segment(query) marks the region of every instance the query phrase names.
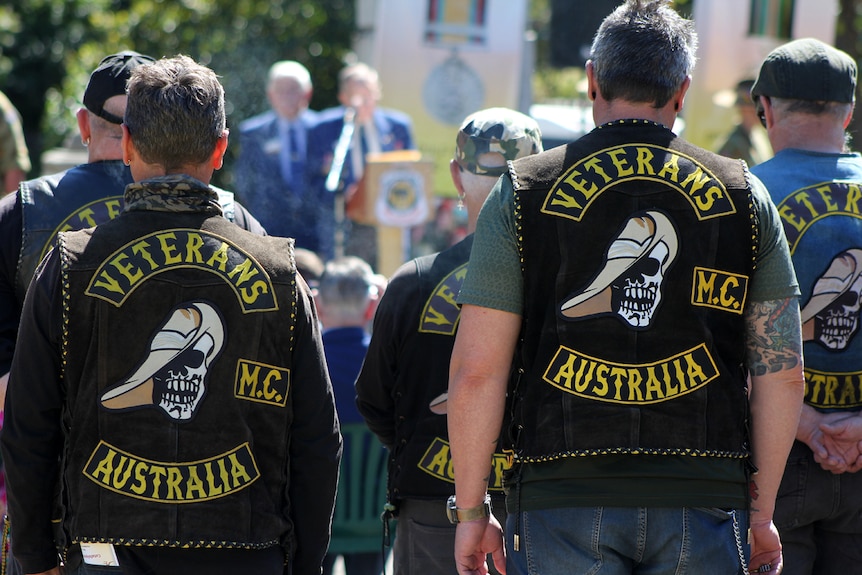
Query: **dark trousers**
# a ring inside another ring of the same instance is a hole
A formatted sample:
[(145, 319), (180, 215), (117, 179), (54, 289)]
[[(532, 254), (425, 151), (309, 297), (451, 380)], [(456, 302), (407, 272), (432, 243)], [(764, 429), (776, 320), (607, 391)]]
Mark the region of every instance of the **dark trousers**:
[(862, 567), (862, 472), (835, 475), (825, 470), (814, 460), (812, 452), (804, 443), (797, 441), (792, 448), (778, 494), (774, 516), (774, 522), (780, 533), (784, 557), (784, 575), (835, 575), (859, 572)]
[[(399, 501), (397, 530), (393, 550), (394, 575), (413, 575), (419, 573), (423, 575), (457, 575), (457, 570), (454, 558), (454, 543), (456, 526), (450, 523), (445, 512), (446, 500), (428, 500), (407, 499)], [(493, 507), (494, 513), (501, 525), (505, 525), (505, 506), (501, 504)], [(498, 573), (493, 567), (489, 556), (488, 562), (491, 574)]]

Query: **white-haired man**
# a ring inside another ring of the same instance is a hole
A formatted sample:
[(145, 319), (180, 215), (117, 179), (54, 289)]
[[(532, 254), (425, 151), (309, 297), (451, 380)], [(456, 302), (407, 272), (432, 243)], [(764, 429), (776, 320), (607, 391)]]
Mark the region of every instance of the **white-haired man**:
[(271, 109), (240, 123), (240, 153), (235, 169), (235, 191), (250, 211), (255, 214), (270, 234), (295, 238), (298, 247), (319, 251), (317, 224), (319, 217), (319, 205), (309, 197), (306, 182), (307, 133), (316, 122), (317, 113), (308, 109), (313, 87), (309, 71), (297, 61), (279, 61), (271, 66), (268, 75), (266, 94)]

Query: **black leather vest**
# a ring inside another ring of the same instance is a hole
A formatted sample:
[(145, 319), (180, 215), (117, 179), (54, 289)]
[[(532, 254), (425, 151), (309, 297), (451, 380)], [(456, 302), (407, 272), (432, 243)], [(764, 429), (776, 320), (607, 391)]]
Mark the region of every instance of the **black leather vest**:
[[(405, 344), (399, 360), (399, 374), (395, 393), (396, 439), (391, 458), (389, 486), (391, 498), (444, 499), (454, 493), (454, 476), (448, 435), (446, 409), (449, 363), (460, 317), (460, 307), (455, 300), (466, 275), (472, 240), (472, 235), (465, 240), (438, 254), (421, 257), (414, 261), (416, 280), (419, 285), (418, 295), (410, 304), (416, 312), (403, 314), (403, 321), (408, 322), (415, 332)], [(506, 456), (498, 449), (493, 458), (493, 469), (489, 484), (489, 492), (502, 494), (502, 474), (508, 466)]]
[[(61, 173), (23, 182), (19, 188), (19, 199), (22, 211), (22, 243), (15, 283), (16, 297), (20, 305), (23, 301), (28, 286), (40, 261), (51, 247), (58, 232), (82, 229), (95, 226), (117, 217), (123, 211), (123, 191), (133, 180), (129, 169), (120, 159), (82, 164)], [(233, 194), (211, 186), (219, 195), (224, 217), (233, 222), (235, 212)]]
[(64, 318), (69, 336), (62, 342), (68, 401), (64, 417), (68, 437), (64, 453), (63, 528), (71, 541), (98, 541), (126, 545), (262, 548), (289, 542), (292, 530), (286, 511), (286, 491), (290, 480), (286, 452), (293, 418), (292, 387), (303, 383), (291, 380), (297, 295), (292, 239), (255, 236), (210, 212), (127, 211), (115, 220), (87, 230), (59, 234), (58, 243), (63, 263)]
[(691, 146), (657, 123), (623, 121), (601, 126), (578, 141), (540, 155), (519, 160), (510, 166), (525, 285), (524, 326), (519, 358), (523, 373), (514, 390), (511, 415), (516, 457), (525, 462), (588, 454), (613, 453), (690, 454), (743, 457), (747, 451), (745, 430), (748, 410), (744, 369), (744, 308), (756, 252), (756, 227), (744, 165)]
[(64, 172), (21, 183), (18, 190), (22, 213), (22, 243), (15, 284), (17, 301), (22, 302), (27, 288), (37, 266), (52, 245), (58, 232), (91, 227), (117, 217), (123, 209), (123, 191), (126, 185), (133, 181), (128, 167), (124, 166), (121, 159), (83, 164)]

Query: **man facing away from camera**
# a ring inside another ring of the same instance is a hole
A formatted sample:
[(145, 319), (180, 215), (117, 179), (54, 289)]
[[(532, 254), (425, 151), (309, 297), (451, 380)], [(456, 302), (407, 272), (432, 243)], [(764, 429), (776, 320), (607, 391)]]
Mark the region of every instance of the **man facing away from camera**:
[[(133, 181), (129, 167), (122, 162), (122, 124), (126, 103), (126, 85), (132, 71), (141, 64), (152, 62), (154, 58), (129, 50), (105, 56), (91, 74), (83, 96), (83, 106), (75, 113), (81, 140), (87, 150), (87, 162), (61, 172), (22, 182), (17, 191), (0, 199), (0, 375), (0, 410), (14, 350), (21, 310), (27, 288), (38, 264), (51, 247), (58, 231), (91, 227), (118, 216), (122, 212), (124, 187)], [(260, 234), (267, 232), (228, 191), (212, 188), (217, 191), (224, 215), (245, 229)]]
[(311, 294), (295, 269), (292, 239), (252, 235), (224, 218), (217, 193), (208, 184), (214, 170), (221, 168), (227, 144), (223, 90), (214, 72), (183, 55), (136, 67), (129, 82), (122, 138), (123, 157), (136, 182), (126, 187), (123, 213), (96, 228), (60, 233), (28, 291), (10, 377), (5, 425), (0, 442), (7, 472), (14, 554), (26, 573), (59, 573), (59, 562), (75, 573), (172, 574), (319, 574), (328, 543), (341, 449), (339, 428)]
[[(455, 557), (459, 573), (485, 573), (487, 552), (511, 574), (632, 573), (694, 574), (781, 570), (781, 544), (772, 520), (776, 493), (795, 432), (803, 391), (797, 286), (779, 217), (762, 184), (745, 171), (744, 164), (692, 146), (670, 131), (690, 84), (696, 46), (694, 28), (663, 0), (628, 0), (604, 20), (595, 37), (586, 70), (596, 129), (573, 143), (513, 162), (485, 204), (479, 218), (468, 272), (458, 300), (463, 306), (450, 369), (449, 429), (456, 483), (455, 507), (467, 519), (456, 527)], [(484, 511), (491, 458), (501, 429), (515, 460), (506, 477), (508, 510), (505, 549), (500, 525)]]
[(763, 62), (752, 92), (776, 154), (774, 158), (752, 170), (767, 186), (781, 216), (802, 293), (801, 316), (805, 363), (806, 395), (797, 433), (776, 503), (775, 523), (781, 535), (789, 575), (830, 575), (853, 572), (862, 564), (862, 414), (862, 401), (857, 383), (862, 379), (862, 340), (858, 333), (862, 279), (862, 223), (857, 206), (862, 179), (862, 156), (847, 149), (845, 131), (853, 115), (857, 74), (857, 63), (847, 54), (820, 41), (806, 37), (775, 48)]

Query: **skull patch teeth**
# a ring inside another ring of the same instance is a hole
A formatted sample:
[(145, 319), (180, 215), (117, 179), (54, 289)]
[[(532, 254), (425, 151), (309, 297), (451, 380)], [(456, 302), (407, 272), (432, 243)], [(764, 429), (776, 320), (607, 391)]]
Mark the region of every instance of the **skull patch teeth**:
[(668, 249), (665, 243), (658, 243), (646, 258), (631, 268), (627, 274), (621, 277), (612, 285), (615, 304), (616, 313), (630, 325), (637, 328), (641, 328), (649, 326), (661, 300), (661, 289), (664, 278), (663, 265), (668, 258)]
[[(625, 317), (638, 317), (644, 320), (648, 320), (648, 316), (651, 309), (656, 300), (657, 288), (653, 286), (642, 287), (638, 286), (629, 286), (624, 289), (624, 295), (620, 303), (620, 313)], [(640, 320), (637, 324), (641, 325)]]
[[(827, 317), (816, 316), (820, 323), (820, 341), (830, 349), (843, 349), (848, 345), (850, 337), (853, 335), (857, 328), (858, 321), (858, 315), (852, 315), (839, 312), (832, 309)], [(858, 313), (857, 309), (854, 313)]]
[(180, 420), (190, 419), (203, 391), (202, 378), (196, 375), (192, 375), (187, 378), (171, 373), (169, 378), (165, 382), (165, 388), (160, 394), (158, 405), (170, 416)]

